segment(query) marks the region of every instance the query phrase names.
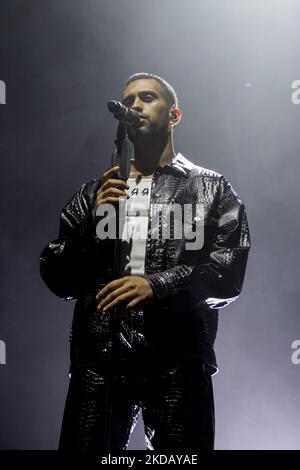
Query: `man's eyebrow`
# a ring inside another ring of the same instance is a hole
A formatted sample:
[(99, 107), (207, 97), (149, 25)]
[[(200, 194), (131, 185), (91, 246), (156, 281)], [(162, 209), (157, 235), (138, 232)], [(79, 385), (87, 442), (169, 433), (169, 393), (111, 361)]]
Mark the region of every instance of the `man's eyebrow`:
[[(150, 94), (154, 96), (154, 97), (158, 97), (157, 93), (152, 90), (142, 90), (138, 92), (138, 95)], [(131, 99), (134, 98), (134, 94), (133, 94), (125, 96), (122, 100), (122, 103), (126, 102)]]
[(128, 95), (122, 99), (122, 103), (123, 103), (131, 99), (134, 95)]

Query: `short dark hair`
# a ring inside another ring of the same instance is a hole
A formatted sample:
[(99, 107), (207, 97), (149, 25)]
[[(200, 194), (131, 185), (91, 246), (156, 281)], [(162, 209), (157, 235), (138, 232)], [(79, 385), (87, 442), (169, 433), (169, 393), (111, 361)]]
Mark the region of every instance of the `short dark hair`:
[(170, 107), (173, 106), (177, 107), (178, 105), (178, 98), (176, 93), (173, 87), (165, 80), (159, 76), (151, 73), (143, 72), (145, 73), (136, 73), (129, 77), (125, 85), (125, 89), (131, 82), (142, 79), (151, 79), (157, 81), (161, 86), (163, 90), (167, 103)]

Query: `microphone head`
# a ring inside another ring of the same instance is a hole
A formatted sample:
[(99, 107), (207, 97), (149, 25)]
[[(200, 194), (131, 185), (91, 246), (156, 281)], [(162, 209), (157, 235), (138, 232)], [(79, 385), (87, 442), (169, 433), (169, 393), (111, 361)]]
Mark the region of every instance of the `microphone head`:
[(136, 111), (130, 108), (125, 106), (120, 102), (116, 100), (110, 100), (107, 104), (108, 110), (112, 113), (113, 113), (115, 118), (121, 121), (127, 122), (129, 124), (136, 124), (139, 122), (140, 118), (140, 114)]
[(116, 100), (110, 100), (107, 104), (108, 110), (113, 113), (116, 113), (120, 111), (120, 105), (119, 107), (120, 102), (119, 104)]

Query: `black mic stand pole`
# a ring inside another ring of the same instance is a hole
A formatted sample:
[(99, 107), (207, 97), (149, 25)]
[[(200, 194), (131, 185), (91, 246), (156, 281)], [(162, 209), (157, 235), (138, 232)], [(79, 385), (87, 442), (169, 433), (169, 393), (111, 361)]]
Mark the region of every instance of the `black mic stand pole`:
[[(111, 443), (112, 399), (111, 401), (112, 387), (112, 377), (113, 349), (114, 337), (116, 329), (117, 311), (117, 307), (115, 307), (112, 312), (108, 312), (108, 332), (107, 355), (107, 373), (106, 378), (105, 401), (105, 450), (110, 452)], [(132, 143), (129, 139), (127, 134), (125, 122), (121, 121), (118, 126), (117, 133), (117, 138), (115, 141), (116, 146), (112, 154), (112, 166), (119, 165), (118, 177), (123, 180), (127, 180), (129, 176), (131, 163), (134, 161), (134, 148)], [(113, 279), (118, 279), (120, 274), (120, 251), (121, 243), (120, 236), (121, 232), (120, 227), (120, 219), (119, 221), (120, 212), (118, 204), (115, 211), (116, 217), (116, 235), (114, 251)], [(126, 201), (122, 201), (125, 206)], [(124, 222), (122, 219), (122, 229)]]

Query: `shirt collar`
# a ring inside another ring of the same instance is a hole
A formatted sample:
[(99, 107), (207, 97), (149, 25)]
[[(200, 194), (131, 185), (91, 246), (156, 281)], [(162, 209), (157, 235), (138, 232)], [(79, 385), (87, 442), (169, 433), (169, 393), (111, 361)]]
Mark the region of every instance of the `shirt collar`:
[(192, 164), (180, 153), (178, 153), (172, 160), (171, 162), (163, 167), (158, 167), (159, 171), (163, 171), (169, 169), (184, 176), (187, 177), (189, 176)]

